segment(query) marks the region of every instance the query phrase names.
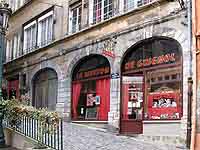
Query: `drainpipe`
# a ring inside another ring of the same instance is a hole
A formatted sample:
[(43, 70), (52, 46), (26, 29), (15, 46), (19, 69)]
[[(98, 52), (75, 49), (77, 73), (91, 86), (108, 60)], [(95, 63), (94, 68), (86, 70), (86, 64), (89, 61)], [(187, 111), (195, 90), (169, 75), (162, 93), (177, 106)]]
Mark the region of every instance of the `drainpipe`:
[(191, 143), (191, 139), (192, 123), (192, 103), (193, 87), (193, 82), (192, 77), (189, 77), (188, 80), (188, 105), (187, 109), (188, 111), (187, 115), (188, 113), (187, 118), (187, 139), (186, 144), (187, 148), (190, 148)]
[(189, 69), (190, 77), (188, 79), (188, 105), (187, 112), (188, 110), (187, 115), (187, 135), (186, 144), (187, 148), (190, 148), (191, 147), (191, 143), (192, 127), (192, 103), (193, 87), (193, 81), (192, 77), (193, 73), (193, 65), (192, 60), (193, 62), (192, 44), (192, 38), (193, 40), (192, 35), (193, 35), (192, 32), (192, 0), (187, 0), (187, 14), (188, 30), (188, 40), (189, 44), (188, 42), (189, 48), (188, 46), (190, 53), (190, 65), (189, 67), (190, 71)]

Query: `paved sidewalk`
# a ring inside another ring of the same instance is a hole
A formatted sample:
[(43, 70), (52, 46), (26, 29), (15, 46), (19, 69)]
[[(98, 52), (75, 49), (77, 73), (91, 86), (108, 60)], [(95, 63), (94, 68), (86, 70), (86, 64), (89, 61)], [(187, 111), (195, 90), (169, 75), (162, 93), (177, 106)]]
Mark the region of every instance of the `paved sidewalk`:
[(182, 150), (178, 148), (173, 146), (165, 145), (159, 145), (148, 143), (143, 142), (130, 137), (124, 136), (118, 136), (111, 133), (103, 132), (83, 126), (71, 123), (64, 123), (64, 150)]

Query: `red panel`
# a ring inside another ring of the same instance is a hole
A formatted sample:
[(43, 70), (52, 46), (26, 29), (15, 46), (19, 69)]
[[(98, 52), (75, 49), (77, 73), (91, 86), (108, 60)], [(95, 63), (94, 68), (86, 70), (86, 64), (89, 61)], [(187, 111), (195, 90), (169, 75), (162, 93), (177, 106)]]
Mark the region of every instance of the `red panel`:
[[(158, 93), (153, 93), (148, 96), (148, 114), (150, 119), (156, 119), (151, 116), (160, 116), (162, 114), (168, 114), (169, 118), (166, 119), (176, 119), (171, 117), (176, 113), (179, 113), (179, 118), (175, 118), (177, 119), (181, 119), (180, 118), (182, 114), (182, 113), (180, 105), (180, 93), (178, 92), (162, 92)], [(172, 99), (174, 99), (176, 102), (177, 106), (175, 107), (160, 107), (158, 108), (159, 107), (153, 108), (152, 106), (153, 104), (153, 100), (158, 100), (163, 98)]]
[(143, 132), (143, 122), (141, 121), (137, 121), (125, 120), (121, 120), (121, 124), (120, 133), (125, 134), (142, 134)]
[(19, 80), (11, 80), (13, 81), (8, 81), (8, 97), (11, 93), (11, 90), (15, 90), (16, 92), (16, 97), (18, 100), (19, 96)]

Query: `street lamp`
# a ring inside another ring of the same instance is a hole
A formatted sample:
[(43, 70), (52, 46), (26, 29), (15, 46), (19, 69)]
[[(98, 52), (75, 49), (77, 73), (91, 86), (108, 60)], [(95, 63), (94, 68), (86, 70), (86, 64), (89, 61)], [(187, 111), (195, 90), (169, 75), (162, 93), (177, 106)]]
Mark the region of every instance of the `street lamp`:
[[(6, 0), (1, 0), (0, 3), (0, 100), (2, 100), (2, 86), (3, 70), (3, 62), (5, 55), (5, 37), (6, 31), (8, 27), (8, 20), (12, 12), (8, 4), (4, 1)], [(3, 147), (5, 147), (5, 141), (4, 137), (3, 128), (2, 124), (4, 115), (4, 106), (2, 105), (0, 105), (0, 148)]]

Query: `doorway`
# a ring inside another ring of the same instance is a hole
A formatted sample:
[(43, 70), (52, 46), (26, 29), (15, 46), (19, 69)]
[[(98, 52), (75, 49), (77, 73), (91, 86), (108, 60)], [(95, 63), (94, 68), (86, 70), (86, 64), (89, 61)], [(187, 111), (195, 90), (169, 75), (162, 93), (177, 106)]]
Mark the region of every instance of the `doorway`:
[(142, 134), (143, 130), (143, 122), (142, 124), (143, 116), (143, 107), (144, 95), (143, 88), (144, 84), (144, 80), (142, 75), (137, 75), (132, 76), (123, 76), (122, 81), (122, 104), (121, 123), (121, 129), (120, 127), (121, 133)]
[(52, 69), (47, 69), (40, 71), (36, 76), (33, 81), (33, 106), (35, 106), (37, 108), (47, 108), (50, 110), (55, 110), (55, 108), (57, 100), (57, 91), (58, 81), (56, 72)]

